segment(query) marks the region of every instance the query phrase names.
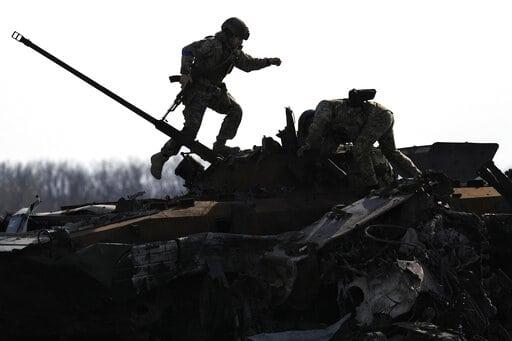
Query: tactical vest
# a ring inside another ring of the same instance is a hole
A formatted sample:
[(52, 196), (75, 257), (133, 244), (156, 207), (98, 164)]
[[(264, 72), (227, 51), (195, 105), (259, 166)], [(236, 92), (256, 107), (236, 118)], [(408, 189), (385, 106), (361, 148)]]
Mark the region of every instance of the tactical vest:
[(211, 57), (201, 60), (199, 59), (194, 62), (192, 69), (192, 78), (199, 80), (206, 80), (217, 86), (221, 85), (223, 80), (234, 68), (236, 59), (235, 50), (228, 49), (219, 37), (210, 36), (205, 39), (217, 40), (213, 44), (215, 47)]

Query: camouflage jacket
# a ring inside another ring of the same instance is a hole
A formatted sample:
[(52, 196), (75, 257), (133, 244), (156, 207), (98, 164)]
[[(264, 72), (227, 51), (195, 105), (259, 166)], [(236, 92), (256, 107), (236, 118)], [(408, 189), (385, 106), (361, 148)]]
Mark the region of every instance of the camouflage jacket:
[(349, 106), (347, 99), (338, 99), (334, 100), (324, 100), (319, 103), (315, 111), (315, 115), (312, 123), (309, 129), (306, 142), (313, 147), (319, 147), (324, 136), (330, 133), (343, 137), (347, 142), (354, 142), (360, 134), (362, 128), (368, 120), (373, 120), (378, 118), (382, 113), (391, 114), (389, 110), (383, 106), (375, 102), (370, 101), (366, 102), (363, 110)]
[(391, 111), (379, 104), (371, 101), (363, 103), (363, 107), (354, 108), (348, 105), (348, 100), (321, 101), (316, 109), (312, 124), (310, 125), (306, 143), (313, 147), (319, 147), (327, 136), (334, 136), (343, 139), (347, 142), (353, 142), (352, 155), (359, 169), (361, 182), (366, 186), (374, 186), (379, 184), (376, 174), (371, 154), (371, 149), (375, 142), (379, 142), (379, 148), (383, 154), (393, 166), (402, 171), (408, 176), (420, 176), (421, 172), (408, 157), (396, 149), (393, 132), (394, 117)]
[(246, 72), (261, 69), (270, 65), (268, 58), (254, 58), (244, 52), (240, 49), (231, 49), (228, 45), (224, 33), (219, 32), (214, 36), (205, 37), (205, 39), (194, 42), (184, 47), (182, 51), (181, 74), (190, 74), (193, 80), (207, 80), (215, 84), (220, 84), (226, 75), (230, 73), (234, 66)]

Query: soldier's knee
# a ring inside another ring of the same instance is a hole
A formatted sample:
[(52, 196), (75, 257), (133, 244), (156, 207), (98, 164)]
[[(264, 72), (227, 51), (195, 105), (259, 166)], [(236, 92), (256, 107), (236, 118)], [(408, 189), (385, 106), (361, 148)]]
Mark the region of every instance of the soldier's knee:
[(236, 103), (233, 103), (233, 105), (231, 109), (229, 114), (232, 118), (235, 121), (240, 122), (242, 118), (242, 109), (240, 105)]

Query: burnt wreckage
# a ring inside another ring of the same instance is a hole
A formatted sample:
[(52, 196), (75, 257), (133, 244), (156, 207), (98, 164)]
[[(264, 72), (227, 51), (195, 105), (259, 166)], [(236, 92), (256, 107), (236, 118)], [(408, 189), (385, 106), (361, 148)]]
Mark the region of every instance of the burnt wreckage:
[[(286, 111), (286, 127), (278, 133), (280, 142), (265, 136), (261, 145), (223, 159), (196, 141), (181, 140), (192, 152), (211, 162), (207, 168), (187, 153), (175, 172), (185, 179), (188, 193), (177, 198), (141, 199), (139, 194), (110, 203), (93, 203), (64, 207), (58, 212), (34, 213), (38, 201), (3, 220), (0, 236), (0, 319), (3, 335), (59, 335), (63, 338), (81, 335), (115, 335), (123, 339), (228, 340), (511, 340), (512, 327), (512, 270), (510, 262), (512, 183), (492, 162), (498, 144), (444, 143), (402, 149), (425, 174), (420, 180), (399, 179), (376, 148), (373, 157), (384, 189), (362, 196), (352, 185), (358, 174), (346, 149), (319, 160), (303, 160), (296, 157), (301, 131), (297, 133), (291, 110)], [(179, 140), (179, 131), (138, 109), (16, 33), (12, 37), (38, 51), (154, 124), (159, 130)]]

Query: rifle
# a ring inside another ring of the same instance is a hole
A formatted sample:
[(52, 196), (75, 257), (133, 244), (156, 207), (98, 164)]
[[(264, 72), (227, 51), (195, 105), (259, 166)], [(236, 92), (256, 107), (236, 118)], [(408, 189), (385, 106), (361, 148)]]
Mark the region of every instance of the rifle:
[(132, 111), (147, 121), (151, 123), (160, 131), (173, 139), (178, 143), (189, 148), (191, 152), (196, 154), (206, 161), (213, 163), (221, 159), (222, 158), (210, 149), (201, 143), (186, 137), (178, 130), (162, 120), (158, 120), (148, 114), (142, 110), (80, 72), (38, 46), (25, 37), (21, 34), (15, 31), (11, 36), (15, 40), (24, 44), (76, 76), (106, 95)]
[[(188, 87), (187, 83), (177, 95), (173, 103), (166, 112), (164, 116), (163, 116), (161, 120), (164, 121), (170, 112), (174, 111), (183, 101), (183, 99), (185, 92)], [(174, 76), (169, 76), (169, 81), (172, 83), (176, 82), (180, 82), (181, 76), (179, 75), (172, 75)]]

